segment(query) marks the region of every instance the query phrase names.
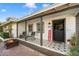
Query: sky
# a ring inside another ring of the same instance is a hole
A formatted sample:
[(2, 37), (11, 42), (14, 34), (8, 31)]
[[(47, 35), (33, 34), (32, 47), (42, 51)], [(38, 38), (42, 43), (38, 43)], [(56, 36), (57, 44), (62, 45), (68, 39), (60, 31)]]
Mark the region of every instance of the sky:
[(9, 17), (13, 17), (20, 18), (22, 17), (30, 14), (42, 9), (48, 7), (54, 3), (0, 3), (0, 22), (2, 22), (7, 21), (5, 20)]

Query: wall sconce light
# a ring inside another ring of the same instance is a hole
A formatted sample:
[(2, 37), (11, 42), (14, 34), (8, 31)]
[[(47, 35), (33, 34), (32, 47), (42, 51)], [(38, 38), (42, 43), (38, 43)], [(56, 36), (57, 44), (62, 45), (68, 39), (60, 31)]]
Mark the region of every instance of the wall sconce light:
[(50, 22), (47, 24), (52, 24)]

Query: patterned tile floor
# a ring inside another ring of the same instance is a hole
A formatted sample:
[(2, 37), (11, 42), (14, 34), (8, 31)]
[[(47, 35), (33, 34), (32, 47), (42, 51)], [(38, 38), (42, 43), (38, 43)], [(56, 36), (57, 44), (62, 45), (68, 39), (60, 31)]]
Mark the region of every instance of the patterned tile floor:
[[(47, 40), (43, 40), (43, 46), (48, 47), (48, 48), (56, 50), (62, 52), (67, 52), (68, 50), (68, 48), (67, 48), (65, 43), (63, 42), (55, 42), (55, 41), (50, 44), (49, 45)], [(30, 37), (29, 38), (28, 36), (27, 41), (40, 45), (40, 39), (35, 39), (34, 41), (34, 38)], [(24, 39), (23, 38), (23, 40), (24, 40)]]
[(4, 46), (4, 44), (2, 43), (0, 43), (0, 56), (45, 56), (45, 54), (43, 54), (37, 51), (25, 46), (20, 44), (20, 45), (9, 49), (5, 49)]

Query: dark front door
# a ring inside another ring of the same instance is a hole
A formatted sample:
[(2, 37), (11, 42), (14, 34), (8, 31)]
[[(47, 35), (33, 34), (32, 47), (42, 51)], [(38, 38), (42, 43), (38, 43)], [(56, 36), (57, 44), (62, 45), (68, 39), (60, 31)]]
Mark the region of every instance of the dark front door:
[(64, 38), (64, 19), (60, 19), (62, 20), (57, 20), (53, 21), (53, 40), (55, 41), (64, 42), (65, 41)]

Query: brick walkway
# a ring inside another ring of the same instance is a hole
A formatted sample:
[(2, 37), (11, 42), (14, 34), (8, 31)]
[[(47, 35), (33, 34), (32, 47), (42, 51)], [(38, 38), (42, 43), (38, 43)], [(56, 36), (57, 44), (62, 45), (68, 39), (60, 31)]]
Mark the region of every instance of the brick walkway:
[(20, 45), (9, 49), (5, 49), (3, 43), (1, 43), (0, 46), (0, 56), (45, 56), (45, 55), (37, 51), (25, 46), (20, 44)]

